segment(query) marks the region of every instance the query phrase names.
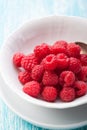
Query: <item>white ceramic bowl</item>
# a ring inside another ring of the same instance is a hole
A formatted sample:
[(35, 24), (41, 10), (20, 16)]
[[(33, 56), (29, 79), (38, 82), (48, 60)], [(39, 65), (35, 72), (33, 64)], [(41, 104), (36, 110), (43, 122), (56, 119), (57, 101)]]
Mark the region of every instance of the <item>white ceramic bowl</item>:
[(65, 40), (69, 42), (78, 41), (87, 42), (87, 19), (79, 18), (75, 17), (61, 16), (50, 16), (48, 17), (42, 18), (38, 20), (31, 21), (26, 23), (8, 38), (3, 46), (2, 45), (0, 56), (0, 72), (1, 76), (5, 83), (11, 91), (14, 91), (15, 95), (16, 98), (16, 94), (17, 95), (26, 102), (28, 102), (37, 106), (38, 105), (40, 106), (38, 107), (53, 108), (60, 109), (73, 107), (87, 103), (87, 93), (86, 95), (75, 100), (71, 102), (67, 103), (66, 103), (59, 101), (59, 100), (54, 103), (50, 103), (42, 100), (36, 99), (30, 96), (29, 96), (23, 92), (22, 91), (22, 86), (18, 80), (18, 73), (16, 69), (14, 67), (12, 61), (12, 57), (15, 52), (22, 52), (27, 54), (28, 53), (33, 51), (34, 46), (43, 42), (50, 43), (51, 45), (54, 41), (59, 40)]

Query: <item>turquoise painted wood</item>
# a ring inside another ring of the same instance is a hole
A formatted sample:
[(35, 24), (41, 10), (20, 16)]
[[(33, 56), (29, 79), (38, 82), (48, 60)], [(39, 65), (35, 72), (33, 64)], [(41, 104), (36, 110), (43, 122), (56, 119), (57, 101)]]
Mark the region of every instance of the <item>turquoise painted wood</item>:
[[(87, 17), (87, 0), (0, 0), (0, 46), (2, 45), (4, 41), (9, 35), (10, 34), (15, 31), (18, 27), (26, 21), (35, 18), (37, 18), (50, 15), (63, 15), (76, 16)], [(19, 117), (13, 112), (8, 108), (2, 100), (0, 97), (0, 130), (47, 130), (35, 126), (23, 120)], [(77, 130), (87, 130), (87, 128), (85, 125), (84, 127), (76, 129)]]

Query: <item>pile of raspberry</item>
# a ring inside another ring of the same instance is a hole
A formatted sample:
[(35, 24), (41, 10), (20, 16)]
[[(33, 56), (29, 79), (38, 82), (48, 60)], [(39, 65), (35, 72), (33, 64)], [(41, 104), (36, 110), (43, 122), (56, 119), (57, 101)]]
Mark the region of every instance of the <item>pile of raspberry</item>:
[(15, 53), (13, 56), (13, 63), (17, 70), (18, 69), (19, 69), (18, 76), (18, 78), (20, 82), (23, 86), (22, 91), (32, 97), (44, 100), (48, 102), (55, 102), (56, 100), (60, 100), (64, 102), (70, 102), (86, 94), (87, 90), (87, 83), (86, 85), (87, 79), (87, 54), (82, 54), (81, 51), (81, 47), (78, 45), (74, 43), (68, 43), (65, 41), (56, 41), (53, 45), (49, 45), (45, 43), (43, 43), (34, 47), (34, 49), (31, 54), (28, 54), (26, 55), (20, 52)]

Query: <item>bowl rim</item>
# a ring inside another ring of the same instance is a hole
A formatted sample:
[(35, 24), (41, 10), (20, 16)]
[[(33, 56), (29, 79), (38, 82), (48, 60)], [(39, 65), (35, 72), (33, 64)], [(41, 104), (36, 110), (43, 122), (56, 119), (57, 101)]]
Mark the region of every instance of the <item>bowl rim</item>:
[[(34, 104), (38, 105), (42, 107), (53, 108), (58, 109), (62, 109), (74, 107), (82, 105), (87, 103), (87, 101), (83, 100), (84, 101), (80, 102), (73, 103), (73, 100), (72, 102), (64, 103), (61, 105), (57, 105), (57, 102), (56, 104), (54, 103), (48, 102), (34, 98), (28, 95), (21, 91), (14, 89), (13, 88), (15, 87), (11, 87), (8, 83), (6, 80), (4, 75), (2, 69), (0, 69), (1, 75), (4, 81), (8, 87), (10, 87), (11, 90), (12, 88), (12, 92), (13, 91), (17, 94), (23, 99), (24, 99), (28, 102), (30, 102)], [(40, 22), (46, 19), (49, 19), (47, 20), (54, 18), (58, 18), (58, 19), (62, 18), (67, 19), (75, 19), (79, 21), (79, 20), (86, 21), (87, 21), (87, 19), (82, 17), (72, 16), (58, 15), (52, 15), (48, 16), (40, 18), (30, 20), (26, 22), (15, 30), (12, 34), (11, 33), (7, 39), (6, 39), (4, 43), (1, 47), (0, 52), (0, 59), (3, 54), (4, 50), (4, 46), (6, 45), (7, 41), (9, 41), (10, 37), (11, 37), (17, 33), (24, 29), (28, 26), (30, 26), (38, 22)], [(2, 66), (2, 63), (0, 63), (0, 66)]]

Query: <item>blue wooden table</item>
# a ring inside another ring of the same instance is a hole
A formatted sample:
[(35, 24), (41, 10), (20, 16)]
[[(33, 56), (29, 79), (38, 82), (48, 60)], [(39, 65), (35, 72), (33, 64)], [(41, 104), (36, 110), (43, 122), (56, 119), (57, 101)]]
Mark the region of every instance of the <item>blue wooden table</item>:
[[(2, 45), (4, 41), (9, 35), (10, 34), (15, 31), (18, 27), (26, 21), (32, 19), (46, 16), (51, 15), (67, 15), (72, 16), (72, 15), (76, 16), (87, 17), (87, 0), (0, 0), (0, 45)], [(19, 117), (13, 112), (8, 108), (2, 100), (0, 97), (0, 130), (47, 130), (35, 126), (23, 120)], [(85, 125), (84, 127), (76, 129), (77, 130), (87, 130), (87, 128)]]

